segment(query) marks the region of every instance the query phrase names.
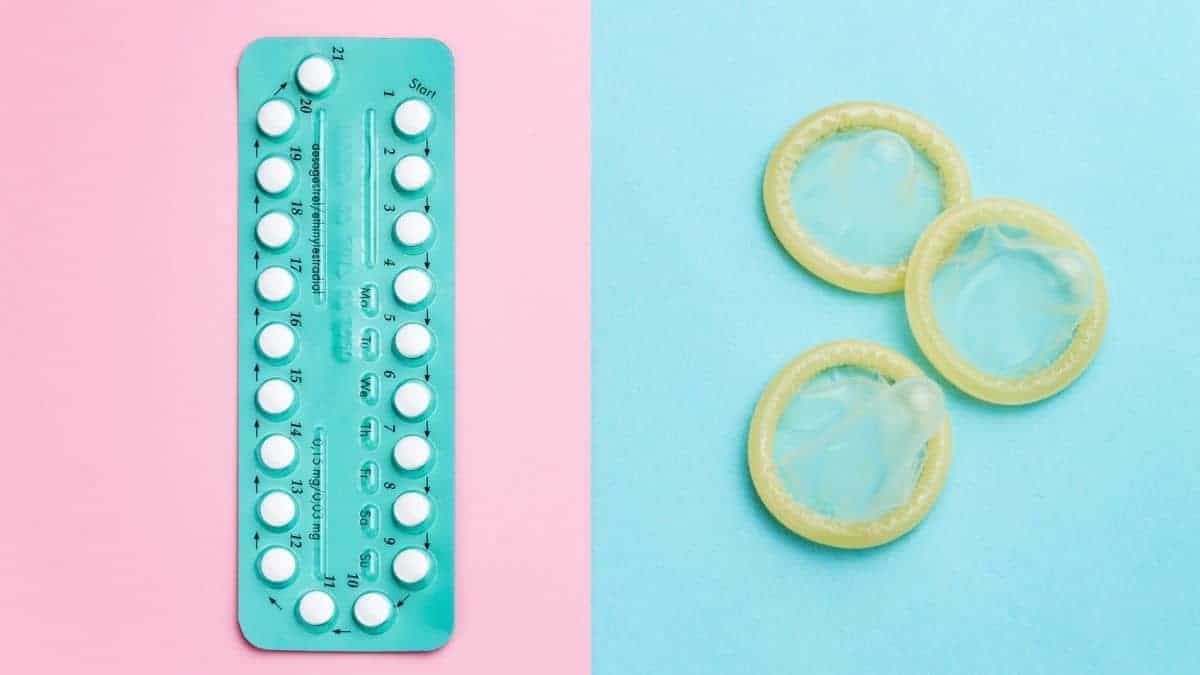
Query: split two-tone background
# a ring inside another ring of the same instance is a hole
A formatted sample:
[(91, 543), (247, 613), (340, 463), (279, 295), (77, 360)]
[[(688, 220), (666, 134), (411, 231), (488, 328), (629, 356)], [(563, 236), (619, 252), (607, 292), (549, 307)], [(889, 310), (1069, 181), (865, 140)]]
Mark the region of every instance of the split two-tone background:
[[(384, 2), (15, 3), (4, 9), (0, 245), (0, 373), (4, 382), (0, 560), (0, 669), (13, 672), (230, 673), (939, 673), (1197, 672), (1199, 631), (1200, 423), (1194, 399), (1200, 368), (1200, 217), (1196, 206), (1200, 141), (1200, 11), (1193, 3), (869, 2)], [(235, 63), (244, 44), (262, 35), (439, 36), (455, 51), (458, 83), (458, 627), (445, 649), (428, 655), (314, 655), (259, 653), (239, 637), (234, 608)], [(850, 98), (890, 101), (931, 118), (955, 141), (970, 166), (976, 194), (1025, 197), (1076, 225), (1103, 261), (1113, 299), (1110, 329), (1095, 365), (1067, 392), (1042, 404), (1010, 411), (950, 395), (956, 455), (946, 491), (928, 520), (910, 536), (879, 550), (849, 553), (815, 547), (780, 530), (758, 505), (744, 471), (746, 422), (762, 385), (790, 357), (827, 338), (873, 338), (923, 362), (906, 329), (901, 298), (847, 295), (808, 276), (772, 240), (758, 198), (762, 166), (773, 142), (807, 111)]]

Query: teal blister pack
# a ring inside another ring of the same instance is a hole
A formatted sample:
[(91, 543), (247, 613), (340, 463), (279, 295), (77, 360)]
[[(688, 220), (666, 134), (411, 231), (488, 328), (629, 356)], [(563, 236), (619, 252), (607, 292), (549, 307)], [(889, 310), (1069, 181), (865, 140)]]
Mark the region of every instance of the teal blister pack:
[(454, 610), (454, 102), (452, 57), (443, 43), (425, 39), (266, 38), (247, 46), (238, 68), (238, 617), (247, 641), (263, 649), (317, 651), (427, 651), (443, 646), (452, 632)]

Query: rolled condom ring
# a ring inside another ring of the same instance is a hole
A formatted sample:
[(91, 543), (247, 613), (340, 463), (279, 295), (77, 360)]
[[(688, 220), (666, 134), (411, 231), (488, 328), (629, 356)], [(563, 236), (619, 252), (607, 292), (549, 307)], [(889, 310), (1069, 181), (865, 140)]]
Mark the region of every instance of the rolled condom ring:
[(790, 362), (770, 381), (754, 410), (748, 444), (748, 467), (757, 493), (769, 512), (786, 528), (810, 540), (838, 548), (865, 548), (885, 544), (909, 532), (926, 516), (943, 488), (951, 457), (950, 427), (941, 389), (905, 357), (881, 345), (859, 341), (840, 341), (818, 346)]
[(1098, 351), (1107, 324), (1108, 302), (1103, 272), (1094, 253), (1072, 229), (1048, 211), (1013, 199), (983, 199), (950, 209), (923, 233), (910, 258), (904, 298), (908, 320), (919, 347), (937, 370), (963, 392), (991, 403), (1017, 405), (1044, 399), (1064, 389), (1083, 373)]
[(969, 176), (964, 162), (947, 137), (929, 122), (905, 110), (879, 103), (844, 103), (815, 112), (791, 129), (772, 151), (763, 180), (763, 203), (773, 232), (790, 255), (815, 275), (846, 290), (868, 293), (890, 293), (903, 289), (907, 259), (921, 232), (945, 209), (969, 201)]

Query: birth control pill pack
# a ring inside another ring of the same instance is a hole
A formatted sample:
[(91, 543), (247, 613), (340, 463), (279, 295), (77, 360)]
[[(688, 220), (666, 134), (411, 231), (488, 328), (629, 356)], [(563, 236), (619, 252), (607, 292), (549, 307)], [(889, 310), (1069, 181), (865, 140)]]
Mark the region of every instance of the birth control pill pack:
[(454, 537), (454, 102), (452, 56), (442, 43), (429, 39), (265, 38), (246, 47), (238, 67), (238, 617), (245, 639), (263, 649), (318, 651), (426, 651), (448, 641), (453, 625)]

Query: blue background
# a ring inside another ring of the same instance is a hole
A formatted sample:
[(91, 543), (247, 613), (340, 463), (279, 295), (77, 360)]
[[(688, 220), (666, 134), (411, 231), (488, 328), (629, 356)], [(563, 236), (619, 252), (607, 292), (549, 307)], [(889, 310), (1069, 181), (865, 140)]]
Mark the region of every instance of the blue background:
[[(1200, 365), (1200, 209), (1197, 205), (1200, 107), (1199, 11), (1194, 3), (1114, 9), (1095, 3), (948, 3), (944, 9), (864, 3), (627, 2), (595, 0), (593, 47), (593, 653), (596, 673), (958, 673), (1200, 672), (1200, 543), (1200, 419), (1195, 400)], [(852, 553), (822, 548), (786, 533), (762, 509), (747, 478), (744, 457), (748, 418), (764, 384), (788, 359), (823, 341), (853, 336), (895, 347), (928, 368), (908, 333), (901, 296), (869, 297), (839, 291), (807, 274), (774, 241), (761, 210), (760, 176), (771, 146), (802, 116), (825, 105), (851, 99), (881, 100), (906, 107), (936, 122), (959, 147), (971, 170), (976, 194), (1020, 197), (1054, 210), (1087, 238), (1105, 266), (1112, 304), (1110, 327), (1097, 361), (1070, 390), (1042, 404), (1006, 410), (950, 394), (956, 456), (945, 492), (928, 519), (908, 537), (880, 549)]]

